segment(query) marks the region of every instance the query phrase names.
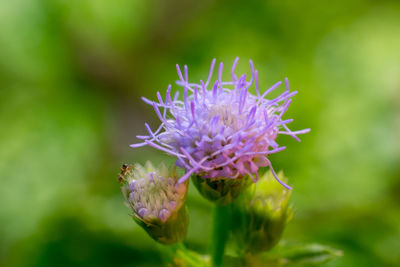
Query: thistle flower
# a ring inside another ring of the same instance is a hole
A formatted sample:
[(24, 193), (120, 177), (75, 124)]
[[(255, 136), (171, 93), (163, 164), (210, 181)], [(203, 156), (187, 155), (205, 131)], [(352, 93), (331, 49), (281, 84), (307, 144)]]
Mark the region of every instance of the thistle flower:
[[(158, 102), (142, 98), (144, 102), (152, 106), (161, 121), (159, 128), (155, 131), (151, 130), (148, 124), (145, 124), (149, 135), (145, 136), (136, 136), (144, 142), (131, 145), (131, 147), (138, 147), (148, 145), (176, 157), (176, 165), (185, 169), (186, 173), (180, 178), (179, 182), (185, 181), (193, 174), (204, 179), (233, 179), (251, 177), (254, 181), (258, 181), (258, 168), (269, 166), (276, 179), (287, 188), (292, 188), (282, 182), (274, 172), (268, 155), (284, 150), (286, 148), (277, 144), (276, 139), (278, 134), (289, 135), (299, 141), (297, 135), (309, 132), (309, 128), (298, 131), (291, 131), (287, 126), (293, 119), (281, 119), (292, 101), (291, 99), (297, 92), (289, 92), (288, 78), (285, 79), (286, 90), (276, 98), (270, 99), (266, 98), (268, 94), (280, 86), (281, 82), (275, 84), (264, 92), (260, 92), (258, 84), (258, 73), (254, 68), (252, 61), (250, 61), (251, 77), (249, 82), (245, 73), (239, 79), (234, 72), (239, 58), (235, 59), (231, 70), (231, 81), (222, 81), (223, 63), (219, 63), (218, 78), (215, 82), (211, 83), (212, 76), (216, 60), (212, 61), (207, 80), (198, 84), (189, 82), (188, 77), (188, 69), (185, 64), (183, 74), (177, 64), (179, 80), (175, 83), (183, 87), (183, 100), (179, 100), (179, 92), (171, 96), (171, 85), (169, 85), (164, 99), (158, 91), (157, 94)], [(254, 84), (256, 91), (256, 95), (249, 93), (249, 87)]]
[(129, 207), (133, 212), (133, 218), (139, 225), (147, 231), (149, 235), (157, 241), (164, 244), (170, 244), (182, 241), (186, 235), (188, 223), (188, 217), (185, 205), (187, 190), (187, 183), (178, 183), (178, 179), (175, 170), (170, 171), (163, 165), (157, 169), (148, 161), (145, 166), (135, 165), (133, 169), (129, 166), (125, 168), (125, 170), (122, 174), (122, 178), (124, 183), (121, 189)]
[[(242, 201), (235, 202), (232, 206), (232, 219), (235, 223), (232, 226), (232, 231), (237, 239), (240, 250), (245, 253), (249, 252), (256, 253), (269, 250), (277, 244), (280, 239), (287, 222), (293, 217), (292, 209), (289, 205), (291, 191), (283, 189), (275, 180), (271, 172), (266, 172), (258, 183), (252, 185), (246, 190)], [(281, 180), (286, 180), (281, 171), (278, 175)]]

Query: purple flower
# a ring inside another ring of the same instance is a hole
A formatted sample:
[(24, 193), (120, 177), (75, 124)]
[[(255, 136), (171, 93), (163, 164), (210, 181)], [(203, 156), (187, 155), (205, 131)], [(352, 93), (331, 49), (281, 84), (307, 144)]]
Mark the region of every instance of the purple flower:
[[(184, 88), (183, 101), (179, 97), (179, 91), (171, 96), (171, 84), (168, 88), (164, 99), (158, 91), (157, 94), (158, 102), (142, 98), (147, 104), (152, 105), (162, 123), (155, 132), (145, 123), (149, 136), (136, 136), (144, 142), (131, 145), (131, 147), (139, 147), (148, 145), (172, 155), (178, 158), (176, 164), (186, 170), (186, 174), (178, 180), (182, 183), (194, 173), (204, 178), (211, 178), (232, 179), (250, 176), (254, 181), (258, 181), (258, 168), (269, 166), (276, 179), (286, 188), (292, 189), (287, 185), (278, 179), (267, 156), (286, 149), (276, 143), (277, 134), (291, 135), (294, 139), (300, 141), (297, 135), (307, 133), (309, 129), (291, 131), (287, 126), (293, 119), (282, 119), (291, 102), (293, 97), (297, 92), (289, 92), (288, 78), (285, 79), (286, 90), (276, 98), (268, 99), (268, 94), (280, 86), (281, 82), (275, 84), (263, 93), (259, 91), (258, 80), (258, 73), (254, 68), (252, 61), (250, 61), (251, 77), (249, 82), (245, 73), (238, 78), (234, 72), (239, 58), (236, 58), (231, 69), (231, 81), (222, 81), (223, 62), (219, 63), (218, 78), (213, 84), (211, 80), (216, 60), (212, 61), (208, 77), (206, 82), (200, 81), (200, 84), (192, 83), (188, 81), (188, 69), (185, 64), (183, 75), (178, 65), (177, 67), (179, 79), (176, 83)], [(254, 84), (256, 91), (256, 95), (249, 93), (249, 87)]]

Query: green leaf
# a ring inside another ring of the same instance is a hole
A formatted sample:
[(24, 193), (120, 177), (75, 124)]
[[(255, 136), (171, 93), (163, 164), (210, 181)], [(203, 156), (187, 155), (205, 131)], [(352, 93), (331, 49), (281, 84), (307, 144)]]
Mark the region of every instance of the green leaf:
[(282, 252), (282, 258), (284, 258), (288, 266), (314, 266), (322, 264), (332, 260), (339, 257), (343, 255), (343, 252), (340, 250), (332, 248), (331, 247), (318, 244), (306, 244), (308, 245), (303, 245), (292, 247), (285, 248)]

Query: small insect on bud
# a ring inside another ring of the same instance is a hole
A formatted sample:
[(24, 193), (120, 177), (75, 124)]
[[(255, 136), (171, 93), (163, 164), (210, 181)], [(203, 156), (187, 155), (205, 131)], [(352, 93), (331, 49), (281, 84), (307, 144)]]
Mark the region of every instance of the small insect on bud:
[(129, 207), (133, 212), (133, 218), (152, 238), (161, 243), (166, 244), (170, 244), (182, 241), (186, 235), (189, 219), (187, 214), (185, 205), (188, 183), (178, 183), (178, 179), (174, 168), (171, 172), (163, 165), (156, 169), (149, 161), (143, 166), (137, 164), (133, 167), (128, 166), (126, 171), (123, 176), (123, 185), (121, 189)]
[(123, 164), (121, 168), (121, 171), (119, 175), (118, 180), (119, 183), (123, 183), (124, 180), (126, 175), (131, 171), (131, 167), (127, 164)]
[[(243, 198), (236, 202), (232, 205), (232, 211), (234, 224), (232, 224), (232, 231), (238, 242), (240, 251), (244, 253), (250, 252), (255, 253), (269, 250), (277, 244), (280, 239), (287, 222), (292, 218), (293, 214), (289, 202), (291, 191), (284, 188), (276, 181), (272, 173), (269, 170), (258, 182), (251, 185), (244, 194)], [(277, 175), (281, 180), (286, 182), (287, 179), (284, 177), (282, 171)]]

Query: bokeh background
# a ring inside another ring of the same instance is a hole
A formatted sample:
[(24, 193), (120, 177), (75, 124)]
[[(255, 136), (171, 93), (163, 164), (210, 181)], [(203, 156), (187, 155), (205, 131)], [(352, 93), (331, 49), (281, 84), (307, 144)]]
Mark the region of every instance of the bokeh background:
[[(291, 88), (299, 91), (286, 117), (295, 119), (291, 128), (298, 129), (310, 127), (312, 132), (302, 137), (302, 142), (298, 143), (289, 137), (279, 137), (278, 141), (289, 148), (271, 157), (276, 170), (283, 169), (294, 188), (292, 202), (297, 213), (284, 234), (286, 242), (320, 243), (344, 250), (344, 256), (325, 266), (400, 266), (400, 2), (349, 0), (327, 1), (255, 0), (250, 1), (228, 0), (217, 1), (157, 0), (2, 0), (0, 10), (0, 266), (159, 266), (164, 264), (157, 246), (131, 219), (120, 192), (117, 176), (122, 163), (143, 162), (147, 160), (173, 162), (168, 157), (150, 148), (131, 149), (128, 145), (137, 141), (135, 135), (145, 133), (144, 122), (157, 127), (158, 120), (151, 107), (139, 101), (142, 95), (154, 99), (156, 90), (163, 91), (177, 79), (175, 64), (188, 64), (191, 79), (197, 81), (206, 77), (212, 57), (230, 66), (236, 56), (240, 57), (238, 73), (249, 72), (248, 60), (253, 59), (260, 74), (260, 83), (263, 90), (287, 76), (290, 80)], [(210, 205), (192, 187), (188, 198), (191, 220), (186, 245), (201, 252), (207, 252), (210, 234)]]

